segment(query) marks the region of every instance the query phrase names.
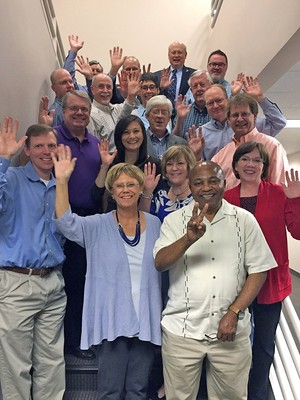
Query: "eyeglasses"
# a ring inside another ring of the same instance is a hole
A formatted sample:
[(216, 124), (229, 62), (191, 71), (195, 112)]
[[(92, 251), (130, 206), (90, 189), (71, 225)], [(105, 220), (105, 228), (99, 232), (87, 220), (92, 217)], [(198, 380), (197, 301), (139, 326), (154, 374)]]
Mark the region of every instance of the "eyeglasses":
[(80, 109), (82, 113), (88, 113), (90, 112), (90, 108), (86, 107), (71, 106), (67, 106), (64, 108), (68, 109), (73, 112), (78, 112)]
[(251, 112), (242, 112), (240, 113), (234, 113), (229, 116), (229, 118), (234, 119), (238, 119), (239, 117), (244, 118), (248, 118), (251, 114)]
[(156, 89), (156, 87), (153, 83), (153, 85), (145, 85), (141, 86), (141, 89), (144, 91), (151, 90), (151, 91)]
[(196, 89), (197, 89), (199, 85), (201, 89), (202, 88), (206, 88), (206, 84), (204, 83), (195, 83), (197, 84), (193, 84), (191, 87), (191, 89), (195, 90)]
[(113, 185), (114, 188), (119, 191), (124, 190), (125, 188), (129, 190), (133, 190), (136, 186), (140, 186), (140, 184), (139, 183), (129, 182), (127, 183), (122, 183)]
[(168, 110), (152, 109), (151, 112), (155, 115), (163, 114), (161, 115), (166, 116), (170, 114)]
[(223, 68), (227, 65), (225, 63), (219, 62), (212, 62), (208, 63), (208, 66), (214, 68), (218, 67), (219, 68)]
[(224, 98), (220, 99), (216, 99), (211, 101), (206, 102), (206, 107), (212, 107), (215, 105), (213, 104), (219, 105), (226, 99)]
[(258, 165), (259, 164), (263, 163), (263, 159), (259, 157), (253, 158), (247, 157), (249, 156), (242, 156), (238, 161), (244, 164), (249, 164), (251, 162), (254, 164)]

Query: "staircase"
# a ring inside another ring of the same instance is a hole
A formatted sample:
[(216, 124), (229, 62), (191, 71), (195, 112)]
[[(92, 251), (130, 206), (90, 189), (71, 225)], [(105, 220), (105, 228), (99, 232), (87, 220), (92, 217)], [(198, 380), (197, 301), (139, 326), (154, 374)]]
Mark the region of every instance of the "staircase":
[(64, 400), (97, 400), (97, 365), (95, 359), (90, 361), (80, 359), (70, 354), (65, 354), (66, 366), (66, 392), (65, 390)]

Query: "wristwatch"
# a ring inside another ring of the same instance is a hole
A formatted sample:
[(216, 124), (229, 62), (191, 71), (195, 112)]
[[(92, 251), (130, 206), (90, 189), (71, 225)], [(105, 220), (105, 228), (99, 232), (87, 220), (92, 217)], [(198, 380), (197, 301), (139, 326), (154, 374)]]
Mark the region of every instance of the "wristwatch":
[(235, 313), (237, 317), (238, 320), (242, 320), (245, 316), (245, 312), (232, 305), (228, 308), (228, 309)]

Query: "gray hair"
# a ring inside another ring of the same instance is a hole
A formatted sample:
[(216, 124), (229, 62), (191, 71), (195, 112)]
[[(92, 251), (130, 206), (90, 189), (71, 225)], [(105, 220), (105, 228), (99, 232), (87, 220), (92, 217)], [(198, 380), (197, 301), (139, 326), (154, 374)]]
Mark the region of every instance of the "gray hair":
[(91, 108), (91, 101), (87, 93), (83, 91), (79, 90), (74, 90), (71, 92), (67, 92), (64, 96), (62, 100), (62, 109), (65, 109), (67, 106), (67, 102), (70, 95), (74, 95), (81, 98), (85, 99), (89, 104), (89, 108)]
[(188, 82), (189, 86), (191, 86), (191, 82), (192, 78), (199, 77), (197, 76), (205, 75), (208, 81), (212, 84), (213, 84), (213, 81), (210, 75), (207, 70), (202, 70), (201, 69), (194, 71), (190, 76)]
[(155, 95), (147, 102), (145, 112), (146, 115), (149, 115), (150, 112), (154, 107), (159, 106), (166, 105), (168, 108), (170, 115), (172, 114), (173, 107), (171, 102), (166, 96), (162, 95)]

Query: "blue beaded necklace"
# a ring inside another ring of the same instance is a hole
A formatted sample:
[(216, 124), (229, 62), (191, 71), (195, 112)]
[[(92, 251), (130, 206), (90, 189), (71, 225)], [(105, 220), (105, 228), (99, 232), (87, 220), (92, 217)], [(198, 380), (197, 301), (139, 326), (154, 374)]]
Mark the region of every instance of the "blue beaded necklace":
[(139, 243), (141, 234), (140, 227), (140, 213), (138, 210), (138, 217), (136, 225), (136, 231), (135, 236), (132, 240), (127, 237), (124, 231), (122, 226), (119, 221), (118, 217), (118, 213), (116, 209), (116, 219), (118, 224), (118, 228), (120, 235), (125, 242), (129, 245), (133, 247), (137, 245)]

